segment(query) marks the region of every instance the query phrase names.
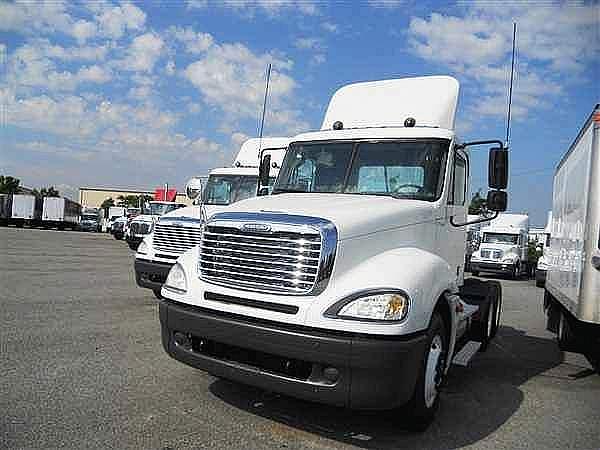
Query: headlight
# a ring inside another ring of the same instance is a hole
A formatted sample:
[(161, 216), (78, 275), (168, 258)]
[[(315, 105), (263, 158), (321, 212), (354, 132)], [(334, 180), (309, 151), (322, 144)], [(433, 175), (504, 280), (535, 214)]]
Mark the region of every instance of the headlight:
[(407, 295), (401, 292), (382, 292), (378, 293), (365, 294), (359, 297), (351, 298), (349, 300), (337, 303), (325, 313), (325, 315), (340, 318), (345, 318), (361, 320), (388, 321), (392, 321), (397, 322), (405, 319), (409, 309), (409, 299)]
[(517, 258), (517, 257), (513, 255), (503, 259), (502, 263), (513, 263)]
[(178, 293), (185, 293), (187, 290), (187, 283), (184, 269), (178, 262), (170, 269), (169, 273), (165, 282), (165, 287)]
[(137, 251), (137, 253), (141, 254), (145, 254), (144, 255), (148, 253), (149, 246), (146, 241), (145, 238), (139, 245)]

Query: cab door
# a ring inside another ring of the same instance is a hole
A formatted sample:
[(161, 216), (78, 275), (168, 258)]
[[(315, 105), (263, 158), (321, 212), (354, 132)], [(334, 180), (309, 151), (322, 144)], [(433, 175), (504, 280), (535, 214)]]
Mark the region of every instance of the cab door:
[(466, 226), (453, 226), (450, 222), (459, 223), (463, 223), (467, 221), (468, 193), (468, 182), (469, 168), (468, 155), (464, 152), (456, 149), (453, 153), (453, 158), (451, 166), (450, 182), (446, 208), (446, 244), (440, 243), (446, 247), (448, 253), (447, 258), (448, 263), (455, 274), (459, 285), (463, 283), (466, 249)]

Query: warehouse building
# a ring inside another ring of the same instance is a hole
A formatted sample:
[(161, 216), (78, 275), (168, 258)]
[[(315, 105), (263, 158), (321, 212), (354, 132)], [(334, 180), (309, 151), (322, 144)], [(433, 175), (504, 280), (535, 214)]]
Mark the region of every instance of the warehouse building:
[[(106, 199), (111, 198), (117, 203), (119, 196), (127, 196), (136, 195), (134, 196), (148, 195), (154, 197), (155, 190), (144, 190), (126, 189), (114, 188), (92, 187), (80, 187), (78, 202), (82, 205), (89, 207), (100, 207)], [(192, 201), (186, 196), (184, 192), (178, 192), (175, 198), (175, 202), (191, 205)]]

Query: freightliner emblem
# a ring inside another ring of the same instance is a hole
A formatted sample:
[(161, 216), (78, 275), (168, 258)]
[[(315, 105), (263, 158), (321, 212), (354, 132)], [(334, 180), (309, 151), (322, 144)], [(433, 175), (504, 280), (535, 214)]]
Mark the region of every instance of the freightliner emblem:
[(268, 224), (258, 223), (247, 223), (242, 226), (242, 227), (244, 231), (258, 232), (265, 233), (270, 232), (272, 227)]

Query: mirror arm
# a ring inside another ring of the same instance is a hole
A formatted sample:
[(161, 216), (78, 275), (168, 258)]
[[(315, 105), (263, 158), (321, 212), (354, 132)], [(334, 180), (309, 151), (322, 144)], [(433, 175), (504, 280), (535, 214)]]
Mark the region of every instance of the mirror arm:
[(508, 148), (504, 146), (503, 142), (499, 140), (482, 140), (480, 141), (475, 141), (467, 142), (457, 145), (456, 148), (461, 149), (471, 146), (485, 145), (492, 144), (498, 144), (501, 149), (503, 149), (507, 150)]
[(460, 227), (468, 225), (476, 224), (490, 221), (498, 217), (499, 216), (499, 212), (495, 212), (494, 215), (476, 220), (472, 221), (468, 221), (463, 223), (458, 223), (454, 222), (454, 216), (450, 216), (450, 224), (455, 227)]

